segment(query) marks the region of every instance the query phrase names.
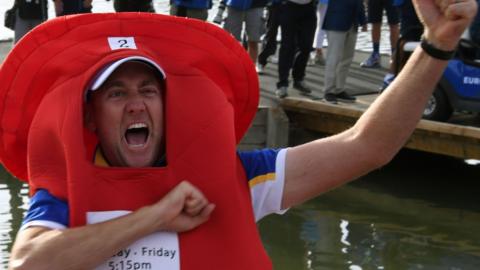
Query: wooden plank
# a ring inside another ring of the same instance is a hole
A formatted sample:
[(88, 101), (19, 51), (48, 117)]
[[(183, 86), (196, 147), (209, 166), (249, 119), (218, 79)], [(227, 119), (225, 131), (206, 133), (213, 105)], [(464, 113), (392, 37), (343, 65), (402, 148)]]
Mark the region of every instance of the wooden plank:
[[(480, 159), (480, 128), (425, 120), (421, 120), (412, 136), (408, 141), (405, 147), (413, 149), (467, 159)], [(327, 103), (295, 98), (287, 98), (281, 102), (281, 106), (286, 110), (291, 122), (293, 122), (307, 129), (329, 134), (333, 134), (338, 133), (354, 125), (364, 110), (348, 106), (327, 104)]]
[(480, 159), (480, 139), (467, 136), (461, 136), (438, 132), (433, 132), (417, 128), (408, 141), (405, 147), (412, 149), (424, 151), (439, 154), (447, 155), (459, 158), (468, 159)]

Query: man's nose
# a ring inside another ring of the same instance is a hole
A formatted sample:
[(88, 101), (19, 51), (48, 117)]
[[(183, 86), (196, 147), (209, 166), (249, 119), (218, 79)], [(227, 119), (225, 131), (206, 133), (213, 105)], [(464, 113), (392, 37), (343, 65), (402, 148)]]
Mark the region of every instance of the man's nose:
[(136, 113), (145, 111), (146, 106), (143, 99), (141, 97), (135, 96), (137, 97), (132, 97), (127, 104), (126, 109), (128, 113)]

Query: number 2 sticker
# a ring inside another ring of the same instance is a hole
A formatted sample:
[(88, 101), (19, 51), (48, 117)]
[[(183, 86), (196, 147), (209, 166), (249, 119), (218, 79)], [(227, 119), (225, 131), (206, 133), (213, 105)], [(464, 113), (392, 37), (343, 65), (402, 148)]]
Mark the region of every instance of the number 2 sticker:
[(135, 39), (132, 37), (109, 37), (108, 40), (109, 45), (112, 50), (125, 49), (137, 49), (135, 42)]

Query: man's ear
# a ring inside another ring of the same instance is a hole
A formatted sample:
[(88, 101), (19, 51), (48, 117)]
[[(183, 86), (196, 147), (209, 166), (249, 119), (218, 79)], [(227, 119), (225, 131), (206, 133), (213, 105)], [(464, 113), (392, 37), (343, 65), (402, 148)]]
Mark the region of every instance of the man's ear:
[(93, 115), (93, 106), (90, 101), (90, 103), (87, 103), (84, 108), (84, 125), (89, 131), (94, 132), (96, 131), (96, 126)]

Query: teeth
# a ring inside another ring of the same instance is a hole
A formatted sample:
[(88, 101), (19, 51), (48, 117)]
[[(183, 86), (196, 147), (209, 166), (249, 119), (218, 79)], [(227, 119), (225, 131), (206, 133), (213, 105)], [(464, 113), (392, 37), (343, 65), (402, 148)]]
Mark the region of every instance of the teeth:
[(133, 148), (137, 147), (141, 147), (145, 145), (143, 144), (137, 144), (133, 145), (128, 145)]
[(132, 125), (128, 126), (128, 129), (134, 129), (141, 128), (145, 128), (148, 126), (144, 123), (133, 123), (135, 124), (130, 124)]

